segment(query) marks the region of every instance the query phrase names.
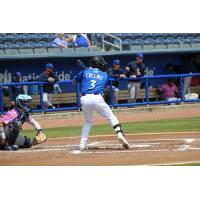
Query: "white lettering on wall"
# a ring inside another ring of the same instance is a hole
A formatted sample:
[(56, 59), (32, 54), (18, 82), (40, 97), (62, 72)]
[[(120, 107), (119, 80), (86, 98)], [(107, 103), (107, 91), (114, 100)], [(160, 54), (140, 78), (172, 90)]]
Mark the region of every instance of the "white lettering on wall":
[[(9, 72), (7, 69), (2, 73), (0, 73), (0, 82), (11, 82), (12, 80), (13, 75), (14, 77), (14, 73)], [(25, 75), (22, 72), (23, 77), (22, 75), (22, 81), (24, 82), (31, 81), (29, 80), (35, 81), (39, 79), (39, 74), (31, 73), (29, 73)], [(62, 81), (66, 80), (70, 80), (71, 76), (70, 73), (66, 73), (63, 71), (60, 73), (56, 72), (57, 77), (58, 75), (59, 80), (63, 80)]]
[(155, 67), (151, 68), (151, 69), (147, 67), (146, 66), (145, 72), (145, 76), (154, 76)]

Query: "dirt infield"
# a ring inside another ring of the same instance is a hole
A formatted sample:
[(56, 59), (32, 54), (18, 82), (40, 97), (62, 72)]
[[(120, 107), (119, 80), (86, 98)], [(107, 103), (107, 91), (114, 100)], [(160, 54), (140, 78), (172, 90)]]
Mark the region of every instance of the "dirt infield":
[[(130, 150), (123, 150), (119, 144), (115, 136), (106, 136), (90, 137), (88, 150), (80, 153), (76, 151), (79, 143), (79, 138), (66, 138), (50, 139), (45, 143), (37, 146), (31, 149), (24, 149), (14, 152), (10, 152), (0, 151), (0, 165), (10, 165), (14, 166), (16, 165), (47, 166), (66, 165), (64, 166), (75, 165), (81, 166), (86, 165), (93, 165), (97, 166), (108, 165), (151, 165), (170, 164), (181, 163), (200, 162), (200, 130), (199, 133), (184, 133), (148, 134), (128, 135), (127, 138), (130, 144)], [(179, 109), (183, 107), (174, 107), (172, 106), (166, 109), (166, 106), (158, 110), (150, 109), (146, 111), (141, 110), (141, 111), (134, 110), (130, 112), (130, 110), (124, 111), (123, 112), (116, 110), (116, 114), (122, 124), (123, 122), (144, 121), (163, 119), (171, 119), (189, 117), (200, 116), (200, 106), (198, 105), (194, 107), (187, 106), (182, 109)], [(57, 119), (57, 114), (48, 119), (43, 119), (39, 120), (43, 127), (44, 128), (62, 127), (82, 125), (83, 121), (83, 115), (76, 113)], [(103, 124), (107, 123), (104, 119), (98, 116), (95, 116), (95, 124)], [(30, 129), (30, 126), (25, 126), (25, 129)]]
[(31, 149), (24, 149), (13, 152), (0, 151), (0, 165), (9, 165), (16, 166), (14, 165), (48, 166), (63, 166), (61, 165), (69, 166), (73, 165), (80, 166), (90, 166), (130, 165), (149, 165), (172, 164), (179, 163), (200, 162), (200, 134), (196, 133), (174, 133), (172, 134), (169, 133), (165, 134), (156, 134), (128, 135), (127, 138), (130, 144), (130, 149), (124, 150), (120, 145), (114, 136), (106, 136), (90, 137), (88, 146), (88, 150), (80, 153), (80, 152), (76, 150), (79, 142), (79, 138), (67, 138), (49, 139), (46, 143), (36, 146)]

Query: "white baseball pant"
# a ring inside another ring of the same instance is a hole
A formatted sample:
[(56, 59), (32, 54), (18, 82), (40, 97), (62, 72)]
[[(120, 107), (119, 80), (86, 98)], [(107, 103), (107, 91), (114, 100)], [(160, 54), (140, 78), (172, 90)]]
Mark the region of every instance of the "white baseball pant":
[[(119, 122), (115, 115), (113, 113), (109, 106), (106, 104), (102, 96), (103, 95), (97, 94), (99, 95), (92, 94), (88, 94), (86, 95), (81, 97), (81, 102), (83, 113), (85, 118), (85, 122), (82, 129), (81, 141), (87, 141), (89, 136), (89, 134), (93, 121), (93, 112), (95, 111), (103, 117), (108, 120), (108, 121), (113, 127), (118, 124), (119, 124)], [(114, 128), (116, 132), (121, 130), (121, 127), (118, 126), (117, 128)]]
[(183, 96), (184, 98), (186, 94), (190, 94), (190, 85), (192, 78), (193, 77), (184, 77), (183, 80)]
[(45, 109), (46, 109), (50, 106), (53, 107), (52, 103), (51, 102), (53, 95), (54, 94), (45, 93), (44, 91), (43, 96), (43, 100)]
[(128, 85), (129, 94), (129, 98), (128, 102), (132, 103), (137, 101), (135, 100), (137, 99), (140, 88), (141, 83), (139, 82), (129, 82)]

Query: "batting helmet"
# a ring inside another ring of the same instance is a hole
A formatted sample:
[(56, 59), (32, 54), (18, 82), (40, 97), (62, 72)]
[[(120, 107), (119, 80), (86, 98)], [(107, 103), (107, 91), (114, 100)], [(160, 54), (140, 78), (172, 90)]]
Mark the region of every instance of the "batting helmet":
[(104, 58), (100, 56), (94, 56), (96, 57), (92, 57), (90, 61), (92, 67), (97, 67), (104, 66), (108, 63), (104, 60)]

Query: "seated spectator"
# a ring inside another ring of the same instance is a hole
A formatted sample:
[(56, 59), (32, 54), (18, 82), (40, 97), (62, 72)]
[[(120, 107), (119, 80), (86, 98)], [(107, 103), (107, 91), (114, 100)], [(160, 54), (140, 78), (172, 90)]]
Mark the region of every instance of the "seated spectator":
[(53, 48), (54, 47), (67, 48), (68, 48), (68, 42), (71, 40), (69, 38), (65, 38), (64, 33), (60, 33), (56, 34), (56, 37), (52, 43)]
[(88, 39), (87, 34), (79, 33), (77, 33), (72, 36), (72, 41), (76, 47), (85, 47), (87, 48), (91, 46), (90, 40)]
[(176, 85), (175, 84), (173, 79), (168, 79), (168, 82), (164, 84), (162, 84), (159, 88), (160, 94), (161, 92), (161, 97), (165, 100), (171, 101), (174, 100), (178, 100), (177, 96), (178, 90)]
[[(116, 104), (118, 103), (119, 85), (120, 81), (119, 82), (119, 78), (125, 78), (127, 77), (123, 74), (125, 73), (123, 69), (119, 68), (121, 67), (120, 62), (120, 60), (113, 60), (113, 67), (108, 70), (109, 77), (113, 78), (117, 78), (116, 79), (115, 81), (112, 81), (113, 97), (113, 103)], [(110, 91), (110, 85), (108, 84), (108, 85), (105, 89), (105, 91), (108, 95)]]

